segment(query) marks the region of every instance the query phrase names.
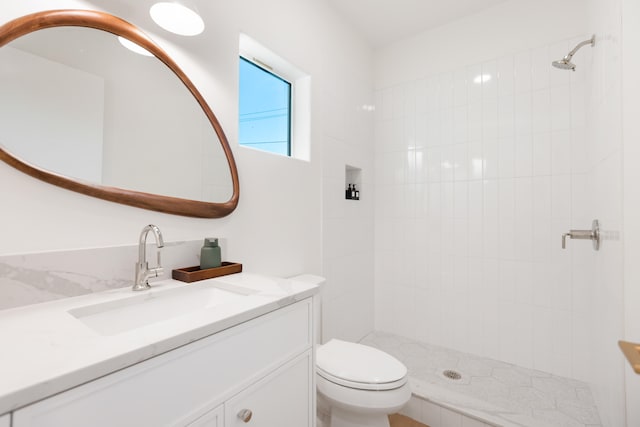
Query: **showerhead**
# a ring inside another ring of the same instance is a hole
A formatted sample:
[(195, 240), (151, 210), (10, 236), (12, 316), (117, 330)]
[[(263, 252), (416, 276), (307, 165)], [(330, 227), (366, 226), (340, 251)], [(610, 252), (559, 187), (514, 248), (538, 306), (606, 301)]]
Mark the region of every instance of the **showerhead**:
[(554, 61), (553, 60), (552, 65), (557, 68), (562, 69), (575, 71), (576, 65), (571, 62), (571, 60), (575, 53), (582, 47), (588, 44), (594, 47), (595, 43), (595, 35), (593, 35), (591, 39), (581, 42), (564, 57), (560, 60)]
[(555, 61), (552, 62), (552, 65), (557, 68), (575, 71), (575, 64), (574, 64), (566, 57), (562, 59)]

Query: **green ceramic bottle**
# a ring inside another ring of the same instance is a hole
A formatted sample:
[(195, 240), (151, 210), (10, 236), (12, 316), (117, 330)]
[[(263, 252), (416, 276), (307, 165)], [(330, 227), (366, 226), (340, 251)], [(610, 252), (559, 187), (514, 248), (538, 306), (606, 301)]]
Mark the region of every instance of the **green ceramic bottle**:
[(218, 245), (218, 238), (204, 238), (204, 245), (201, 250), (200, 269), (205, 269), (219, 267), (221, 266), (221, 249)]

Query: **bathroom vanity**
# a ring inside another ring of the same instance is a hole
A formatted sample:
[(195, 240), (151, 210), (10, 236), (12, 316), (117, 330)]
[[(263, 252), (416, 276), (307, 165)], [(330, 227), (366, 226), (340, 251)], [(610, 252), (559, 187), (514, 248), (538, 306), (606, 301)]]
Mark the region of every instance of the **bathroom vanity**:
[[(315, 276), (284, 279), (241, 273), (187, 285), (173, 280), (158, 281), (150, 291), (133, 293), (128, 289), (121, 289), (0, 312), (0, 336), (4, 347), (0, 372), (0, 414), (12, 413), (12, 427), (55, 426), (239, 426), (243, 425), (297, 427), (312, 426), (315, 418), (313, 360), (313, 296), (317, 291)], [(9, 427), (9, 416), (0, 417), (0, 427)]]

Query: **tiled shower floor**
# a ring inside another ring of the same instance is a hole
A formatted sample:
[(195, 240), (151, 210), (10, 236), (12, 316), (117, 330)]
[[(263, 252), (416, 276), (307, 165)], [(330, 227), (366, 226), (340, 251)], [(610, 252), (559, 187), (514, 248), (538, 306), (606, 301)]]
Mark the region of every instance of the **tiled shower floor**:
[[(480, 357), (412, 340), (388, 333), (375, 332), (365, 337), (361, 342), (389, 353), (403, 362), (409, 370), (411, 388), (414, 395), (439, 405), (495, 425), (509, 427), (513, 426), (542, 427), (553, 426), (572, 427), (601, 426), (597, 410), (588, 385), (582, 382), (516, 366), (507, 363)], [(452, 380), (441, 375), (444, 369), (455, 370), (463, 376), (458, 380)]]

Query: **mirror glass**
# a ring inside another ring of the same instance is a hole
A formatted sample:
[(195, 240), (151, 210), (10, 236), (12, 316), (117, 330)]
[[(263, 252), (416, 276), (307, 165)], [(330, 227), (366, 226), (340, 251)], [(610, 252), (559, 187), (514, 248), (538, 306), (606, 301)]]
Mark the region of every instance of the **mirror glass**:
[(230, 166), (219, 139), (202, 107), (172, 70), (155, 57), (141, 55), (125, 48), (113, 33), (85, 27), (52, 27), (26, 34), (0, 48), (0, 147), (22, 162), (83, 183), (210, 203), (223, 203), (229, 201), (234, 191)]

